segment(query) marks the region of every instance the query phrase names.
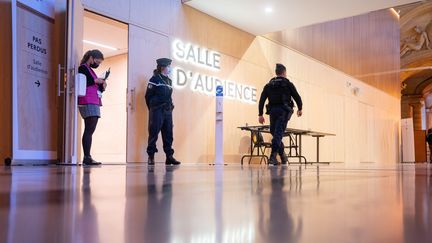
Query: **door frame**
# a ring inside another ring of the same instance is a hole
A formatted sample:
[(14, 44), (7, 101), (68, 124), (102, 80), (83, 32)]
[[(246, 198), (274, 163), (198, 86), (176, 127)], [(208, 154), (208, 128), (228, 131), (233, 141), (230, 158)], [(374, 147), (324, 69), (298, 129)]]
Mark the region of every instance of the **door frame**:
[[(82, 51), (82, 23), (81, 28), (76, 26), (83, 22), (83, 16), (84, 8), (80, 0), (68, 0), (67, 5), (67, 31), (66, 44), (67, 48), (66, 59), (66, 65), (64, 69), (65, 73), (65, 82), (63, 94), (64, 96), (64, 109), (63, 122), (62, 122), (64, 134), (63, 135), (63, 151), (61, 160), (61, 164), (68, 165), (78, 165), (78, 155), (77, 128), (78, 124), (77, 119), (77, 113), (78, 107), (77, 102), (78, 96), (76, 90), (77, 82), (74, 82), (77, 76), (78, 64)], [(78, 42), (75, 38), (78, 37)]]

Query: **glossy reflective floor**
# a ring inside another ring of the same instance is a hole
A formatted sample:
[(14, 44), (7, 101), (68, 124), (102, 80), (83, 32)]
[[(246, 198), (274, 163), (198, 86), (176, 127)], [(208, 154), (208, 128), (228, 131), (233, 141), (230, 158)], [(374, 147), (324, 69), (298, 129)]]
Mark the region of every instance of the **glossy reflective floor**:
[(151, 169), (144, 165), (107, 165), (95, 168), (71, 167), (2, 167), (0, 177), (0, 242), (149, 242), (153, 243), (256, 242), (432, 242), (432, 169), (426, 165), (401, 165), (390, 167), (369, 167), (348, 169), (340, 166), (302, 167), (297, 166), (281, 167), (231, 165), (219, 168), (202, 165), (185, 165), (177, 168), (160, 164)]

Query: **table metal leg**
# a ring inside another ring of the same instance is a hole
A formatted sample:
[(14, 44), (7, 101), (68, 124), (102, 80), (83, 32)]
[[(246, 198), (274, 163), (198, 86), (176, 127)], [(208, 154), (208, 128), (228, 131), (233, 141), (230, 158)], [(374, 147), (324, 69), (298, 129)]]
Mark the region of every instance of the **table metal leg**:
[(317, 140), (316, 145), (317, 145), (316, 149), (317, 153), (316, 158), (317, 158), (316, 162), (312, 162), (318, 164), (330, 164), (330, 162), (320, 162), (320, 138), (324, 136), (313, 136), (316, 137)]
[(250, 162), (253, 156), (253, 142), (252, 133), (251, 131), (250, 140), (250, 155), (248, 156), (246, 155), (242, 157), (241, 161), (241, 165), (243, 165), (243, 159), (247, 157), (251, 158), (249, 160), (249, 165), (250, 163)]
[(321, 137), (317, 136), (316, 139), (317, 137), (317, 163), (319, 163), (319, 138)]
[[(289, 144), (292, 146), (291, 149), (294, 149), (295, 153), (295, 155), (291, 152), (290, 156), (287, 157), (292, 158), (298, 158), (299, 160), (298, 162), (290, 163), (288, 164), (302, 164), (302, 160), (304, 160), (305, 165), (307, 163), (307, 159), (302, 155), (301, 147), (302, 149), (302, 135), (300, 134), (294, 134), (294, 138), (292, 138), (292, 142), (293, 140), (294, 144)], [(296, 147), (293, 147), (294, 145)]]

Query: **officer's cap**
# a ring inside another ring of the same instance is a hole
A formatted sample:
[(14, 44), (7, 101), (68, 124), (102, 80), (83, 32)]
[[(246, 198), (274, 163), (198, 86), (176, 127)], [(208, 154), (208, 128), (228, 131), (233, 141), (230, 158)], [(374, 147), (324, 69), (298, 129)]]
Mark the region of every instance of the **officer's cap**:
[(164, 67), (171, 65), (172, 60), (168, 58), (160, 58), (156, 60), (157, 64), (158, 65)]

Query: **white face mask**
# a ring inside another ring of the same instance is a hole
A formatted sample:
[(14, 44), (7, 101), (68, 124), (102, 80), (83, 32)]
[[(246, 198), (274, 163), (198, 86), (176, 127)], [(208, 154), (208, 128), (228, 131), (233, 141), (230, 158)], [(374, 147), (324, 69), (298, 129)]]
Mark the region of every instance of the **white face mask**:
[(168, 66), (164, 69), (164, 73), (167, 77), (168, 76), (171, 74), (171, 68), (172, 67)]

